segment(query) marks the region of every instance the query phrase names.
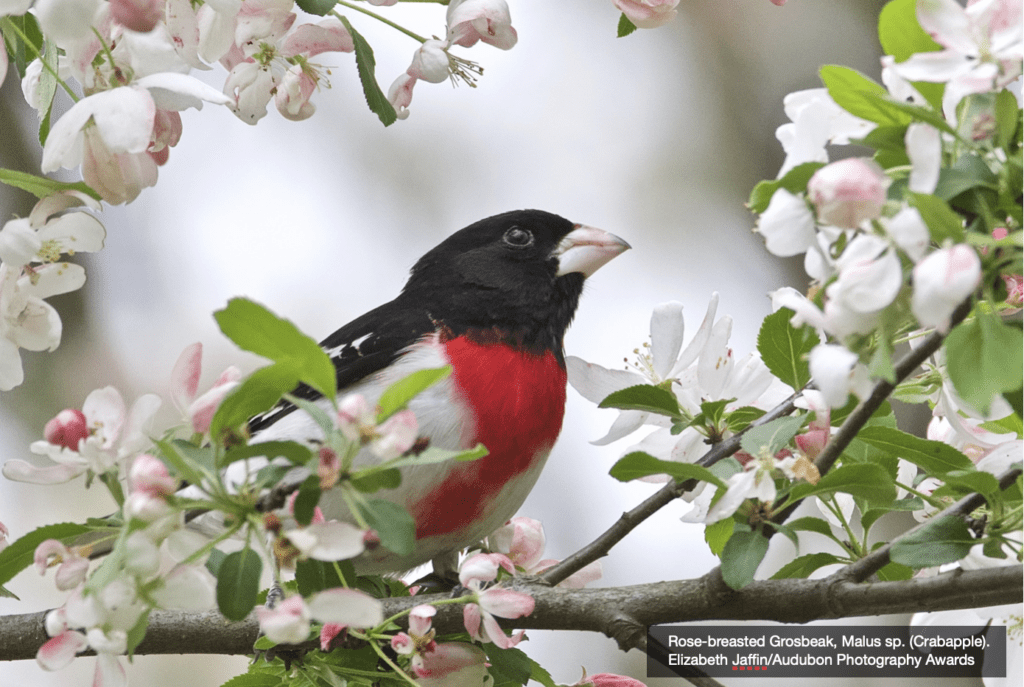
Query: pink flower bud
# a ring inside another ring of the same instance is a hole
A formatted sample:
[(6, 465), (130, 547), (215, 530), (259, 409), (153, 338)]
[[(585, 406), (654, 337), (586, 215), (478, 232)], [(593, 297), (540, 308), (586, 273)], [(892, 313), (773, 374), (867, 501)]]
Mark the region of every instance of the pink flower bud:
[(680, 0), (613, 0), (616, 7), (638, 28), (654, 28), (664, 25), (673, 19), (677, 13), (676, 7)]
[(170, 475), (164, 463), (152, 455), (145, 454), (138, 456), (133, 462), (129, 474), (130, 482), (134, 491), (141, 491), (153, 496), (166, 496), (174, 493), (177, 488), (177, 482)]
[(981, 263), (974, 249), (966, 244), (958, 244), (932, 253), (916, 265), (913, 271), (913, 292), (911, 308), (920, 323), (926, 327), (936, 327), (941, 333), (949, 330), (951, 314), (978, 286), (981, 280)]
[(578, 682), (571, 687), (647, 687), (641, 682), (632, 678), (614, 674), (601, 673), (592, 675), (586, 675)]
[(857, 228), (862, 222), (879, 216), (886, 199), (886, 193), (889, 181), (880, 166), (872, 160), (861, 158), (852, 158), (832, 163), (820, 169), (813, 175), (808, 184), (808, 196), (817, 209), (819, 221), (841, 228)]
[(113, 19), (124, 27), (134, 31), (145, 33), (151, 31), (163, 17), (165, 3), (161, 0), (110, 0), (110, 12)]
[(89, 433), (87, 420), (83, 412), (76, 409), (67, 409), (62, 411), (44, 426), (44, 438), (49, 443), (69, 449), (77, 452), (79, 442), (88, 437)]

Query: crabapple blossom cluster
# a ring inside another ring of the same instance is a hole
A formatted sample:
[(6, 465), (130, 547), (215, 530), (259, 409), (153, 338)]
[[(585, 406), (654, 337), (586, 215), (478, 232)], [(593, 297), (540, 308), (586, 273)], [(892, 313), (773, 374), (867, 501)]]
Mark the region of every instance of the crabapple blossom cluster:
[[(758, 227), (769, 251), (778, 256), (804, 255), (804, 267), (814, 284), (807, 297), (789, 286), (772, 293), (774, 307), (792, 309), (794, 325), (809, 324), (831, 339), (811, 351), (810, 362), (815, 381), (831, 405), (841, 407), (850, 391), (862, 397), (871, 384), (869, 378), (885, 376), (887, 352), (871, 351), (870, 337), (877, 332), (890, 340), (907, 321), (908, 308), (918, 326), (947, 332), (955, 309), (979, 288), (993, 261), (984, 264), (975, 233), (1005, 237), (1021, 228), (1007, 205), (996, 202), (984, 222), (966, 223), (955, 213), (971, 183), (951, 184), (959, 169), (974, 164), (979, 178), (972, 183), (1010, 183), (1014, 164), (1007, 156), (1008, 137), (995, 126), (998, 117), (1011, 118), (1019, 107), (1022, 66), (1021, 0), (987, 0), (962, 7), (952, 0), (918, 3), (917, 19), (939, 49), (882, 59), (882, 87), (847, 69), (825, 67), (822, 74), (827, 87), (794, 93), (786, 98), (785, 109), (791, 121), (776, 132), (788, 156), (775, 182), (765, 182), (753, 208), (761, 212)], [(860, 140), (877, 150), (874, 158), (858, 157), (829, 162), (828, 144), (845, 144)], [(858, 100), (869, 91), (880, 105), (873, 113)], [(933, 84), (942, 84), (941, 98), (936, 97)], [(987, 410), (990, 398), (980, 404)]]
[(37, 203), (28, 217), (9, 220), (0, 230), (0, 390), (8, 390), (22, 383), (24, 376), (20, 353), (21, 348), (32, 351), (53, 350), (60, 344), (62, 329), (59, 313), (44, 300), (48, 297), (80, 289), (85, 281), (85, 270), (81, 266), (62, 261), (61, 255), (71, 256), (78, 252), (95, 252), (102, 248), (105, 235), (104, 227), (94, 215), (84, 210), (99, 210), (99, 203), (83, 193), (68, 191), (48, 196)]

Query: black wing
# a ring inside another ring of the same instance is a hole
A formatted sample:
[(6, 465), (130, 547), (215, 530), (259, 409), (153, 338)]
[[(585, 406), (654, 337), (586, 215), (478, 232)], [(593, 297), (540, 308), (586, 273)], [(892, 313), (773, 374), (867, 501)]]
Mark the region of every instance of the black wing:
[[(337, 387), (340, 391), (392, 363), (403, 350), (425, 335), (434, 331), (436, 327), (428, 312), (423, 308), (407, 307), (398, 299), (372, 310), (342, 327), (321, 342), (320, 346), (329, 353), (336, 369)], [(251, 419), (248, 426), (251, 434), (264, 430), (295, 410), (297, 406), (283, 399), (272, 409)], [(301, 383), (292, 393), (295, 397), (312, 401), (322, 397), (319, 391)]]

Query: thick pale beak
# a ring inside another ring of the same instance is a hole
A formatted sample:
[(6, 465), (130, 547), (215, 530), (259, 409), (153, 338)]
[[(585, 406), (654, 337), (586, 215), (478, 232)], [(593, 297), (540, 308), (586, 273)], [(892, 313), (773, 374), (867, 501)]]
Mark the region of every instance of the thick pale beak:
[(563, 238), (552, 254), (559, 262), (558, 277), (573, 273), (581, 273), (587, 278), (605, 264), (631, 247), (626, 241), (606, 231), (583, 225), (576, 225), (574, 229)]

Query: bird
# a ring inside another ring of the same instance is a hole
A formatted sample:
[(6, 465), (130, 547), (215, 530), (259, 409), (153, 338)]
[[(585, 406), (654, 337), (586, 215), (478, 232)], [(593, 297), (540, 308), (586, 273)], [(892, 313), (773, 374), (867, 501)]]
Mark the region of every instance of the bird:
[[(403, 467), (400, 486), (374, 495), (404, 506), (416, 522), (414, 551), (401, 555), (378, 546), (352, 560), (358, 574), (408, 571), (432, 560), (438, 563), (487, 536), (515, 514), (533, 487), (560, 432), (564, 414), (567, 378), (563, 339), (577, 309), (586, 279), (602, 266), (631, 247), (625, 240), (607, 232), (538, 209), (510, 211), (478, 221), (452, 234), (416, 261), (399, 296), (344, 325), (320, 343), (335, 365), (339, 398), (359, 393), (372, 405), (389, 385), (418, 370), (451, 366), (451, 374), (412, 399), (407, 406), (416, 415), (420, 440), (444, 449), (463, 450), (482, 443), (489, 451), (482, 459)], [(314, 420), (286, 400), (248, 423), (252, 442), (291, 440), (315, 444), (324, 435)], [(354, 522), (342, 498), (327, 490), (318, 503), (325, 518)], [(293, 395), (327, 405), (317, 390), (300, 384)], [(376, 459), (364, 448), (354, 461), (356, 468)]]

